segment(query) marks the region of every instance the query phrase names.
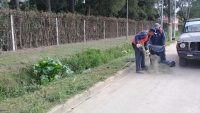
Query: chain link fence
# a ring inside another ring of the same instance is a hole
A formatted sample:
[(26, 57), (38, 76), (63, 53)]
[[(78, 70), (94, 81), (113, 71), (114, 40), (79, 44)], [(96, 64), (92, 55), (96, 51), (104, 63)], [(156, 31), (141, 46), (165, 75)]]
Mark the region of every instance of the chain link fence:
[[(14, 50), (26, 48), (35, 48), (39, 47), (71, 43), (82, 42), (94, 40), (98, 40), (108, 38), (114, 38), (119, 37), (126, 36), (126, 19), (118, 18), (111, 18), (99, 17), (79, 15), (69, 14), (60, 13), (60, 14), (40, 12), (32, 12), (34, 11), (26, 12), (12, 11), (8, 11), (0, 10), (0, 49), (4, 51)], [(150, 21), (139, 21), (129, 20), (129, 35), (134, 35), (143, 30), (149, 29), (154, 23)]]

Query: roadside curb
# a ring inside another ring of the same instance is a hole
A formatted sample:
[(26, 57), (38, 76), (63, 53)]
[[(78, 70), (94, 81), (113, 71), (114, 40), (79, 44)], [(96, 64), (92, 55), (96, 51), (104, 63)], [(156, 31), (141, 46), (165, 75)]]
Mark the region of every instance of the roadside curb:
[[(79, 94), (68, 100), (63, 104), (59, 105), (58, 105), (55, 107), (49, 110), (47, 113), (68, 113), (75, 108), (81, 104), (95, 95), (101, 91), (108, 87), (112, 84), (119, 80), (125, 76), (130, 72), (133, 71), (134, 65), (135, 64), (131, 64), (131, 66), (127, 68), (123, 69), (119, 71), (113, 76), (109, 77), (109, 78), (102, 82), (100, 82), (95, 85), (89, 89), (80, 94)], [(126, 65), (122, 67), (122, 68), (126, 66), (128, 63)]]

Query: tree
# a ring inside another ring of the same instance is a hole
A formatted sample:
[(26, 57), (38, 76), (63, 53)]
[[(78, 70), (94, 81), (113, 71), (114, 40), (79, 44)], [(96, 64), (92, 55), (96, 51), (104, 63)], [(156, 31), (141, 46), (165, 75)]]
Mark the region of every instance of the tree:
[(20, 9), (19, 4), (19, 0), (11, 0), (9, 3), (10, 7), (13, 9), (19, 10)]
[[(128, 15), (130, 19), (138, 20), (139, 17), (138, 12), (139, 9), (138, 4), (139, 1), (137, 0), (129, 0), (128, 6), (129, 4), (128, 9), (128, 11), (129, 15)], [(122, 8), (123, 9), (119, 11), (118, 16), (122, 18), (126, 18), (127, 12), (127, 6), (126, 5)], [(127, 4), (127, 0), (126, 3), (124, 4)]]
[(57, 13), (62, 12), (63, 12), (67, 13), (69, 9), (69, 1), (67, 0), (51, 0), (52, 11)]
[(51, 12), (51, 4), (50, 0), (45, 0), (45, 11), (47, 12)]
[(191, 11), (190, 10), (193, 2), (197, 1), (195, 0), (179, 0), (177, 3), (177, 5), (180, 9), (181, 10), (177, 13), (180, 20), (185, 21), (190, 18), (190, 13)]
[(157, 0), (152, 0), (152, 2), (150, 1), (139, 1), (138, 3), (139, 9), (144, 11), (145, 14), (146, 12), (147, 17), (142, 20), (150, 20), (154, 21), (159, 17), (158, 10), (159, 9), (156, 9), (154, 5), (156, 1), (157, 3), (158, 1), (159, 0), (155, 1)]
[[(127, 8), (126, 4), (127, 0), (23, 0), (23, 2), (20, 2), (20, 8), (25, 11), (31, 10), (44, 11), (51, 11), (56, 13), (63, 12), (67, 13), (69, 12), (82, 14), (87, 15), (101, 16), (110, 17), (119, 17), (126, 18), (127, 11), (126, 6)], [(129, 2), (129, 11), (128, 11), (130, 20), (131, 19), (138, 20), (153, 20), (157, 19), (159, 15), (157, 10), (154, 6), (154, 2), (159, 0), (128, 0)], [(16, 6), (11, 3), (17, 3), (15, 2), (10, 2), (10, 6)], [(10, 0), (13, 1), (20, 1), (18, 0)]]
[[(154, 20), (158, 18), (159, 16), (158, 11), (159, 10), (155, 8), (154, 5), (154, 4), (156, 1), (140, 0), (129, 0), (129, 7), (128, 11), (129, 13), (129, 17), (130, 19), (139, 20)], [(119, 13), (119, 17), (125, 18), (126, 16), (126, 4)]]
[[(84, 0), (77, 0), (76, 3), (76, 10), (79, 14), (80, 13), (87, 15), (103, 16), (112, 17), (118, 15), (118, 12), (122, 9), (125, 4), (125, 0), (86, 0), (84, 4), (83, 1)], [(77, 7), (77, 6), (81, 6), (82, 7)]]
[(74, 0), (69, 0), (69, 11), (72, 13), (74, 13)]
[(190, 9), (189, 17), (192, 18), (199, 18), (200, 16), (199, 7), (200, 9), (200, 0), (197, 0), (193, 2)]

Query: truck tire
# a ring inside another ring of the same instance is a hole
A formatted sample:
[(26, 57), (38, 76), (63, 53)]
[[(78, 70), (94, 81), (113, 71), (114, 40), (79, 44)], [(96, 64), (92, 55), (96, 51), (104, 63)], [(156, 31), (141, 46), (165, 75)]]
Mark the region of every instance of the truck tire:
[(179, 58), (179, 64), (182, 68), (183, 67), (187, 66), (187, 59), (180, 57)]

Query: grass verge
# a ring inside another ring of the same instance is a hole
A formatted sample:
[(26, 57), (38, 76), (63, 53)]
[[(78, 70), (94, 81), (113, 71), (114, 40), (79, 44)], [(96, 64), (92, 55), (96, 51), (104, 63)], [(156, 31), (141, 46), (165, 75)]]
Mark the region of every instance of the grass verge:
[(30, 77), (26, 75), (28, 74), (26, 73), (31, 74), (32, 70), (28, 70), (32, 67), (32, 65), (45, 58), (48, 56), (54, 59), (67, 59), (78, 53), (80, 53), (89, 49), (97, 49), (104, 50), (118, 46), (122, 46), (128, 44), (130, 44), (132, 37), (128, 37), (127, 41), (124, 36), (120, 38), (108, 39), (96, 41), (92, 41), (84, 43), (69, 44), (65, 45), (57, 46), (53, 46), (41, 48), (31, 49), (21, 50), (14, 52), (3, 52), (0, 56), (0, 101), (9, 98), (14, 98), (30, 92), (33, 92), (37, 90), (41, 89), (41, 86), (38, 86), (33, 79), (30, 79)]
[(45, 112), (49, 109), (57, 104), (65, 102), (66, 100), (75, 95), (82, 92), (87, 89), (91, 87), (98, 82), (102, 81), (106, 79), (114, 74), (121, 69), (122, 66), (126, 64), (125, 59), (128, 58), (133, 57), (133, 54), (130, 54), (123, 57), (115, 59), (108, 63), (95, 68), (89, 73), (85, 74), (78, 74), (69, 76), (61, 80), (51, 83), (47, 86), (43, 86), (40, 90), (36, 91), (33, 93), (26, 94), (20, 97), (12, 99), (8, 99), (1, 102), (0, 105), (0, 111), (3, 113), (41, 113)]

